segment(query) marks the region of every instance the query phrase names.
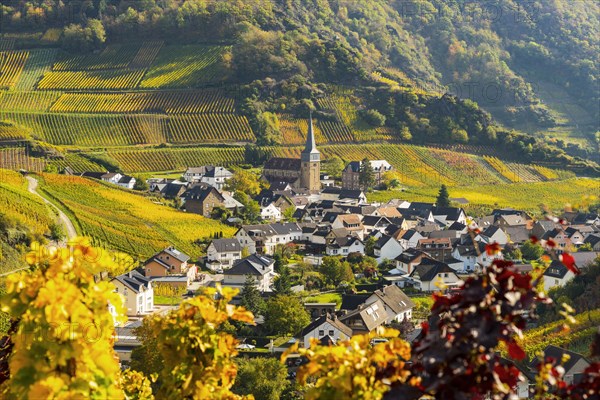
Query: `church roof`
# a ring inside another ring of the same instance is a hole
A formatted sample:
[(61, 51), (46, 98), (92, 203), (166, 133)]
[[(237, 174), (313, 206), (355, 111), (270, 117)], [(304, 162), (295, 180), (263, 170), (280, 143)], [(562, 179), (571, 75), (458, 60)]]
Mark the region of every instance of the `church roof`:
[(308, 128), (307, 139), (305, 148), (302, 152), (302, 154), (320, 154), (319, 150), (316, 147), (316, 141), (315, 141), (313, 125), (312, 120), (312, 112), (309, 118)]
[(300, 171), (301, 167), (301, 160), (293, 158), (287, 158), (275, 157), (268, 160), (265, 164), (264, 169), (267, 170), (271, 169), (276, 170), (281, 170)]

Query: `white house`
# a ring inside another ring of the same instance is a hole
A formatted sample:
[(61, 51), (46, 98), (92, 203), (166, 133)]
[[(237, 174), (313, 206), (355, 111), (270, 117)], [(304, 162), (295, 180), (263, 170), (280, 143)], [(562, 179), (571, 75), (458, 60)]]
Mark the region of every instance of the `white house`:
[(328, 315), (323, 315), (304, 328), (300, 333), (300, 338), (305, 348), (311, 347), (310, 346), (311, 339), (316, 339), (322, 341), (327, 341), (329, 340), (335, 344), (339, 341), (347, 340), (352, 337), (352, 329), (351, 329), (338, 320), (336, 316), (331, 317)]
[(496, 258), (501, 257), (501, 255), (493, 256), (488, 255), (485, 249), (485, 243), (481, 242), (477, 242), (478, 249), (473, 245), (457, 245), (452, 251), (452, 257), (463, 262), (463, 268), (457, 272), (471, 272), (482, 268), (491, 264), (492, 261)]
[(413, 280), (416, 288), (422, 291), (432, 292), (440, 290), (444, 288), (453, 287), (457, 286), (461, 280), (456, 274), (455, 271), (446, 264), (432, 259), (425, 259), (422, 263), (416, 266), (410, 276)]
[(268, 225), (244, 225), (238, 230), (234, 236), (239, 242), (243, 248), (247, 248), (250, 254), (258, 253), (273, 254), (276, 244), (275, 240), (276, 232)]
[(207, 250), (207, 265), (211, 270), (227, 269), (232, 267), (235, 261), (241, 259), (242, 248), (238, 240), (234, 238), (230, 239), (214, 239), (208, 247)]
[(130, 176), (124, 175), (123, 175), (116, 184), (120, 186), (129, 189), (133, 189), (136, 183), (136, 179)]
[(199, 182), (202, 176), (204, 175), (205, 171), (205, 167), (201, 166), (203, 167), (188, 167), (183, 176), (184, 178), (187, 182)]
[(139, 315), (151, 313), (154, 307), (154, 293), (150, 279), (135, 271), (115, 277), (110, 281), (116, 286), (116, 292), (120, 294), (124, 301), (126, 309), (127, 315)]
[[(557, 360), (562, 360), (564, 355), (568, 355), (568, 360), (562, 364), (564, 370), (564, 374), (563, 378), (567, 384), (573, 384), (577, 375), (581, 375), (591, 363), (588, 359), (582, 355), (553, 345), (549, 345), (544, 350), (544, 359), (551, 358)], [(532, 361), (530, 364), (530, 368), (535, 371), (537, 368), (540, 359), (534, 356)]]
[(544, 288), (546, 292), (555, 287), (562, 287), (568, 282), (575, 277), (575, 274), (559, 261), (555, 259), (545, 271), (543, 275)]
[(261, 207), (261, 211), (260, 216), (263, 221), (273, 221), (273, 222), (281, 220), (282, 216), (281, 210), (277, 207), (276, 207), (274, 203), (271, 203), (264, 207)]
[(405, 250), (402, 246), (397, 240), (390, 236), (386, 235), (382, 235), (377, 241), (374, 248), (374, 254), (378, 262), (380, 262), (386, 259), (393, 260), (401, 254)]
[(365, 234), (369, 234), (374, 231), (378, 231), (384, 234), (386, 229), (391, 224), (390, 220), (386, 217), (380, 216), (363, 216), (362, 223), (364, 227)]
[(404, 249), (416, 248), (420, 240), (426, 238), (417, 231), (413, 229), (406, 230), (400, 231), (395, 235), (397, 241), (401, 244)]
[(450, 207), (434, 207), (432, 210), (432, 214), (434, 219), (448, 227), (454, 223), (458, 222), (462, 224), (466, 224), (466, 214), (462, 208)]
[(353, 253), (357, 253), (364, 254), (364, 245), (362, 241), (358, 238), (353, 236), (347, 236), (343, 237), (337, 237), (331, 240), (327, 245), (326, 250), (326, 254), (329, 256), (335, 256), (340, 255), (345, 257), (349, 254)]
[(412, 311), (415, 307), (415, 303), (396, 285), (388, 285), (381, 289), (374, 292), (365, 302), (365, 304), (370, 304), (380, 299), (384, 305), (385, 311), (389, 314), (386, 323), (407, 321), (412, 318)]
[(222, 190), (226, 183), (234, 174), (222, 166), (206, 166), (204, 175), (200, 178), (200, 182), (205, 183), (219, 190)]
[(263, 255), (253, 254), (243, 259), (236, 261), (232, 267), (224, 272), (224, 278), (222, 284), (224, 286), (242, 289), (246, 281), (247, 277), (254, 277), (257, 289), (262, 292), (268, 292), (272, 291), (271, 286), (275, 277), (274, 266), (274, 259)]
[(476, 239), (474, 240), (483, 242), (487, 244), (493, 243), (497, 243), (502, 246), (505, 246), (509, 241), (509, 237), (500, 227), (496, 226), (490, 226), (486, 228), (474, 238)]

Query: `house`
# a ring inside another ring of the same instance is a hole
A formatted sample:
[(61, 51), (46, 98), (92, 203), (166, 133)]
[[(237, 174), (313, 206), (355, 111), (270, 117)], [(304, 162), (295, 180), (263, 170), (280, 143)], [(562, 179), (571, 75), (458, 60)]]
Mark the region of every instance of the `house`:
[(476, 241), (480, 241), (486, 244), (497, 243), (502, 246), (504, 246), (508, 243), (509, 239), (505, 232), (501, 228), (497, 226), (489, 226), (474, 238)]
[(431, 258), (428, 254), (422, 251), (412, 248), (408, 248), (410, 249), (405, 250), (402, 254), (395, 258), (396, 264), (395, 271), (397, 268), (399, 274), (410, 274), (414, 269), (414, 267), (420, 264), (424, 258)]
[(388, 260), (392, 260), (399, 256), (405, 250), (402, 246), (397, 240), (392, 237), (388, 235), (382, 235), (377, 241), (374, 247), (374, 255), (379, 263), (386, 259)]
[(388, 285), (381, 289), (375, 291), (365, 302), (365, 304), (370, 304), (379, 300), (384, 304), (384, 308), (388, 315), (386, 323), (407, 321), (412, 318), (412, 311), (416, 305), (397, 285)]
[[(551, 240), (556, 243), (556, 250), (560, 252), (568, 250), (573, 247), (573, 243), (570, 237), (569, 233), (568, 233), (561, 227), (559, 227), (547, 232), (543, 235), (541, 239), (545, 241)], [(583, 238), (578, 236), (576, 238), (582, 242), (583, 242)]]
[(514, 214), (508, 215), (500, 215), (496, 221), (496, 225), (502, 228), (521, 226), (527, 226), (528, 220), (524, 218), (520, 215)]
[(152, 312), (154, 307), (154, 294), (151, 280), (135, 270), (125, 274), (117, 276), (111, 280), (115, 287), (117, 293), (119, 293), (124, 300), (124, 304), (126, 309), (127, 315), (140, 315)]
[(193, 279), (190, 275), (168, 275), (170, 276), (154, 277), (152, 278), (152, 282), (155, 287), (163, 286), (170, 286), (174, 288), (180, 288), (187, 289), (191, 283)]
[(187, 255), (177, 250), (173, 247), (169, 247), (154, 255), (144, 263), (145, 273), (146, 277), (186, 274), (189, 268), (188, 263), (190, 257)]
[(257, 289), (262, 292), (270, 292), (272, 283), (275, 276), (274, 267), (274, 259), (263, 255), (253, 254), (243, 259), (235, 261), (233, 267), (224, 272), (224, 278), (222, 284), (224, 286), (242, 289), (248, 277), (254, 277)]
[(335, 185), (335, 181), (333, 177), (329, 175), (321, 173), (320, 176), (321, 187), (326, 187), (333, 186)]
[(466, 224), (466, 214), (462, 208), (452, 207), (434, 207), (432, 210), (432, 214), (434, 219), (448, 227), (454, 223), (457, 222), (462, 224)]
[(366, 234), (369, 234), (375, 230), (379, 231), (383, 233), (386, 231), (387, 227), (391, 224), (390, 220), (386, 217), (378, 216), (370, 216), (368, 215), (363, 217), (362, 222)]
[(350, 232), (355, 234), (362, 239), (364, 238), (364, 227), (362, 223), (362, 216), (358, 214), (339, 214), (332, 220), (331, 225), (332, 229), (338, 229), (342, 228), (346, 229)]
[(545, 271), (543, 275), (544, 288), (546, 292), (555, 287), (562, 287), (572, 279), (574, 278), (575, 274), (559, 261), (555, 259)]
[(362, 190), (358, 189), (343, 189), (335, 186), (331, 186), (323, 189), (320, 194), (320, 200), (340, 201), (344, 200), (356, 204), (362, 204), (368, 202), (365, 194)]
[(419, 240), (424, 239), (424, 236), (420, 234), (420, 233), (413, 229), (409, 229), (407, 230), (402, 230), (397, 232), (394, 236), (397, 241), (401, 244), (404, 249), (417, 248)]
[(127, 175), (123, 175), (119, 180), (116, 185), (129, 189), (133, 189), (136, 183), (136, 179), (132, 177)]
[(454, 258), (463, 262), (463, 268), (457, 272), (461, 272), (466, 273), (479, 270), (488, 265), (495, 259), (495, 256), (488, 255), (485, 249), (485, 243), (481, 242), (477, 242), (477, 244), (457, 245), (452, 251), (451, 256)]
[[(346, 166), (342, 172), (342, 187), (345, 189), (364, 189), (360, 183), (360, 174), (362, 165), (362, 161), (353, 161)], [(384, 174), (393, 170), (393, 167), (385, 160), (374, 160), (369, 162), (373, 172), (374, 182), (374, 186), (377, 187), (381, 185), (383, 181)]]
[(377, 216), (381, 216), (391, 218), (398, 218), (402, 216), (403, 215), (399, 212), (397, 207), (386, 205), (377, 208), (372, 214), (372, 215)]
[(282, 219), (282, 213), (280, 209), (273, 203), (269, 203), (267, 206), (261, 207), (260, 218), (264, 221), (270, 221), (274, 222), (279, 221)]
[(508, 243), (518, 245), (522, 245), (530, 239), (529, 229), (528, 231), (525, 226), (520, 226), (518, 227), (509, 227), (502, 229), (508, 238)]
[(212, 212), (215, 207), (224, 207), (224, 202), (225, 200), (218, 190), (210, 186), (202, 186), (198, 185), (190, 188), (183, 194), (183, 198), (184, 202), (182, 206), (185, 210), (187, 212), (199, 214), (205, 217), (210, 217)]
[[(544, 350), (543, 359), (550, 358), (561, 361), (566, 354), (568, 356), (568, 360), (564, 363), (562, 365), (564, 369), (564, 373), (563, 378), (567, 384), (573, 384), (576, 376), (583, 373), (587, 367), (591, 364), (589, 360), (581, 354), (570, 351), (553, 345), (549, 345)], [(530, 364), (530, 368), (535, 371), (540, 361), (538, 357), (534, 357)]]
[(335, 313), (337, 306), (337, 302), (325, 303), (320, 302), (318, 303), (308, 302), (303, 304), (304, 308), (310, 314), (312, 321), (322, 316), (327, 315), (332, 315)]
[(379, 298), (377, 300), (369, 304), (360, 304), (357, 309), (346, 314), (340, 317), (339, 320), (347, 326), (352, 329), (352, 335), (369, 333), (386, 323), (389, 314), (386, 312), (384, 303)]
[(214, 271), (221, 269), (227, 269), (233, 266), (234, 262), (241, 259), (242, 248), (238, 240), (234, 238), (230, 239), (214, 239), (208, 247), (207, 250), (207, 266)]
[(357, 253), (364, 254), (364, 250), (365, 251), (363, 242), (359, 238), (352, 236), (345, 236), (341, 237), (337, 237), (331, 240), (327, 245), (326, 250), (326, 254), (329, 256), (335, 256), (340, 255), (344, 257), (352, 253)]
[(545, 233), (554, 229), (558, 226), (557, 225), (554, 221), (546, 220), (538, 220), (540, 221), (535, 221), (532, 227), (531, 231), (531, 235), (536, 237), (538, 238), (542, 238)]
[(440, 261), (452, 254), (452, 240), (449, 238), (442, 238), (436, 239), (426, 238), (419, 240), (416, 248), (429, 254), (433, 258)]
[(584, 244), (589, 244), (592, 248), (593, 251), (600, 251), (600, 234), (594, 234), (587, 236), (584, 241)]
[(600, 215), (597, 213), (582, 213), (580, 212), (575, 215), (571, 221), (572, 224), (575, 225), (581, 224), (582, 225), (600, 225)]
[(456, 274), (456, 272), (445, 263), (430, 259), (423, 259), (421, 263), (415, 267), (409, 276), (413, 281), (416, 288), (422, 291), (430, 292), (440, 290), (446, 287), (455, 287), (462, 281)]
[(221, 166), (206, 166), (204, 175), (200, 178), (200, 182), (208, 184), (210, 186), (215, 188), (220, 191), (223, 189), (228, 179), (229, 179), (233, 176), (232, 172)]
[(151, 192), (160, 193), (161, 196), (167, 199), (175, 199), (180, 197), (184, 194), (187, 189), (187, 184), (176, 181), (177, 182), (171, 182), (163, 184), (156, 184), (153, 190), (151, 186)]
[(519, 372), (519, 378), (515, 387), (512, 388), (512, 390), (517, 396), (517, 398), (521, 400), (530, 399), (530, 385), (533, 385), (535, 382), (535, 375), (527, 368), (519, 363), (516, 363), (504, 357), (500, 357), (499, 362), (501, 365), (509, 367), (515, 367)]
[(202, 167), (188, 167), (186, 171), (184, 172), (183, 177), (186, 181), (192, 183), (196, 182), (200, 182), (200, 180), (204, 174), (206, 170), (204, 166), (200, 166)]
[(262, 254), (273, 254), (276, 245), (275, 240), (276, 232), (272, 229), (270, 225), (244, 225), (238, 230), (234, 236), (237, 238), (243, 248), (247, 248), (251, 254), (257, 253)]
[(583, 244), (585, 239), (584, 235), (576, 228), (571, 226), (564, 229), (564, 230), (570, 240), (572, 245), (577, 246), (579, 246)]
[(327, 336), (335, 343), (346, 340), (352, 337), (353, 333), (352, 329), (351, 329), (340, 321), (335, 315), (331, 317), (328, 315), (323, 315), (308, 325), (301, 331), (299, 336), (305, 348), (311, 347), (310, 346), (311, 339), (320, 340)]

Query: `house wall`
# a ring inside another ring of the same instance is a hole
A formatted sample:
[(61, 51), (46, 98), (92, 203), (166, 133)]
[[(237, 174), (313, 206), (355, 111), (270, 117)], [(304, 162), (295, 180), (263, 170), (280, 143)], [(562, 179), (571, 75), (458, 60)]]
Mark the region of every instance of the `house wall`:
[(443, 273), (437, 274), (433, 280), (429, 281), (424, 281), (426, 282), (421, 281), (421, 290), (430, 292), (433, 291), (437, 291), (441, 289), (437, 286), (443, 283), (443, 284), (447, 285), (454, 284), (460, 280), (454, 273), (449, 272), (447, 273)]
[[(303, 337), (303, 343), (305, 348), (309, 348), (311, 338), (319, 339), (326, 335), (328, 335), (335, 339), (336, 342), (340, 340), (345, 340), (350, 338), (339, 330), (339, 329), (328, 322), (324, 322), (320, 326), (309, 332)], [(333, 334), (330, 334), (330, 331), (332, 331)]]
[(152, 287), (150, 282), (149, 288), (137, 293), (117, 280), (112, 280), (119, 294), (123, 299), (127, 315), (136, 315), (153, 312), (154, 304), (154, 296)]
[(194, 199), (190, 199), (186, 200), (185, 204), (185, 208), (187, 212), (194, 213), (202, 215), (206, 217), (210, 217), (212, 211), (215, 207), (224, 206), (224, 203), (217, 197), (215, 193), (212, 192), (207, 195), (207, 197), (202, 201)]
[[(409, 309), (399, 314), (397, 314), (389, 307), (383, 302), (386, 313), (387, 313), (388, 317), (386, 321), (387, 324), (391, 323), (392, 321), (401, 322), (405, 320), (409, 321), (412, 317), (412, 309)], [(377, 295), (373, 294), (365, 301), (365, 304), (370, 304), (375, 302), (380, 299)]]
[(563, 286), (572, 279), (573, 279), (575, 275), (570, 271), (567, 271), (567, 272), (563, 278), (561, 279), (544, 275), (543, 274), (544, 288), (546, 292), (547, 292), (554, 287), (561, 287)]
[(227, 252), (221, 253), (217, 252), (212, 242), (207, 249), (207, 261), (218, 261), (221, 265), (221, 266), (225, 268), (229, 268), (233, 266), (233, 262), (237, 260), (241, 259), (241, 251), (237, 251)]
[(148, 276), (166, 276), (170, 274), (176, 274), (175, 270), (172, 271), (174, 272), (169, 271), (163, 266), (155, 261), (152, 261), (145, 265), (145, 275)]
[[(229, 275), (225, 273), (223, 282), (223, 286), (226, 286), (238, 288), (242, 288), (246, 281), (247, 275)], [(262, 292), (266, 292), (270, 291), (270, 284), (269, 273), (261, 276), (252, 275), (255, 279), (257, 289)]]
[(379, 261), (380, 260), (387, 259), (392, 260), (401, 255), (404, 250), (398, 241), (392, 238), (385, 244), (383, 248), (379, 249), (375, 249), (375, 255)]

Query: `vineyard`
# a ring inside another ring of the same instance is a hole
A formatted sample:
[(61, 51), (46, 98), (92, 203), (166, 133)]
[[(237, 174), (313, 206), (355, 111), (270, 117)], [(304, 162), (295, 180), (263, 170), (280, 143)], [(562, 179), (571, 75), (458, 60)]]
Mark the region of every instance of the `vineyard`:
[(91, 237), (96, 245), (125, 252), (140, 259), (144, 259), (170, 244), (196, 258), (200, 255), (201, 249), (192, 243), (198, 239), (206, 237), (221, 231), (226, 236), (231, 236), (235, 229), (198, 215), (181, 212), (169, 207), (155, 204), (149, 199), (137, 194), (98, 182), (79, 177), (71, 176), (43, 174), (41, 182), (42, 190), (55, 199), (60, 199), (61, 206), (76, 218), (83, 235)]
[(497, 158), (488, 156), (483, 156), (483, 159), (493, 168), (500, 174), (510, 182), (521, 182), (522, 180), (518, 174), (510, 169), (506, 164)]
[(7, 111), (39, 111), (41, 112), (48, 111), (54, 102), (61, 96), (61, 92), (46, 91), (42, 92), (36, 91), (11, 91), (9, 92), (0, 92), (0, 113)]
[(216, 46), (184, 45), (186, 46), (163, 46), (155, 61), (140, 84), (140, 88), (185, 88), (196, 87), (203, 84), (223, 81), (227, 76), (226, 71), (221, 62), (223, 54), (231, 49), (230, 47)]
[(54, 64), (53, 71), (80, 71), (103, 70), (120, 69), (127, 68), (134, 59), (140, 49), (140, 45), (132, 44), (123, 45), (119, 44), (112, 44), (107, 46), (101, 53), (88, 55), (76, 56), (65, 55)]
[(0, 148), (0, 169), (15, 170), (22, 170), (38, 172), (43, 171), (46, 165), (46, 161), (43, 159), (31, 157), (25, 148), (21, 147), (10, 147), (8, 148)]
[(21, 128), (9, 123), (0, 120), (0, 142), (4, 141), (8, 141), (21, 140), (28, 138), (29, 135)]
[(8, 51), (6, 52), (0, 52), (0, 89), (12, 89), (16, 84), (23, 70), (29, 55), (29, 52), (25, 51)]
[(48, 164), (55, 166), (58, 172), (62, 172), (68, 167), (76, 173), (80, 174), (87, 171), (98, 172), (105, 172), (106, 168), (99, 165), (89, 160), (80, 154), (71, 152), (67, 152), (63, 158), (54, 158), (49, 160)]
[(156, 113), (179, 114), (214, 113), (234, 113), (234, 99), (226, 96), (222, 90), (212, 89), (204, 90), (165, 91), (155, 92), (102, 93), (64, 93), (50, 108), (50, 112), (75, 113)]
[(131, 89), (136, 87), (144, 75), (145, 70), (100, 70), (98, 71), (53, 71), (46, 73), (38, 84), (38, 89), (43, 90), (110, 90)]
[(229, 114), (199, 114), (195, 115), (185, 115), (171, 116), (169, 119), (169, 143), (188, 143), (235, 142), (254, 142), (256, 139), (248, 122), (246, 117)]
[(30, 91), (34, 90), (36, 85), (43, 75), (50, 70), (57, 54), (57, 49), (37, 49), (29, 51), (29, 56), (19, 80), (15, 86), (15, 90), (22, 91)]
[(124, 171), (131, 172), (168, 171), (183, 170), (190, 166), (197, 165), (223, 165), (240, 164), (244, 162), (244, 149), (240, 147), (223, 147), (219, 148), (205, 147), (203, 148), (152, 149), (134, 150), (109, 150), (108, 155), (114, 159)]
[(39, 197), (29, 193), (26, 188), (25, 179), (18, 173), (11, 171), (0, 169), (0, 210), (10, 218), (13, 218), (23, 225), (32, 229), (32, 232), (41, 235), (47, 233), (50, 225), (54, 222), (46, 205)]

